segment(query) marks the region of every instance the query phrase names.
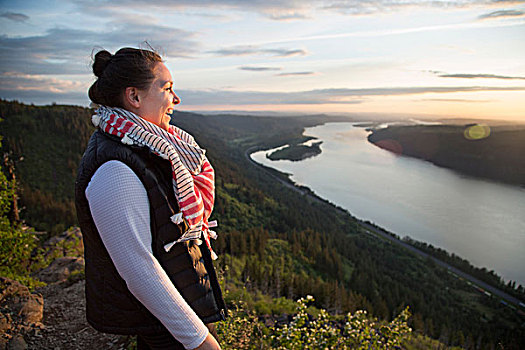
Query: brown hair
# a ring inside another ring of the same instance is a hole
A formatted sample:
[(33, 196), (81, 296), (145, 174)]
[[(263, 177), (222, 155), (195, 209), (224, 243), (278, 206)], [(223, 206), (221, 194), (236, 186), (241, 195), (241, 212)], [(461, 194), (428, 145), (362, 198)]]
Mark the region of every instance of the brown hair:
[(112, 55), (106, 50), (102, 50), (96, 53), (94, 57), (93, 68), (94, 75), (98, 78), (89, 89), (88, 96), (95, 103), (112, 107), (123, 107), (122, 97), (124, 92), (127, 87), (135, 87), (139, 89), (147, 89), (154, 79), (154, 75), (153, 70), (157, 63), (162, 62), (160, 55), (153, 51), (141, 49), (129, 48), (122, 48)]

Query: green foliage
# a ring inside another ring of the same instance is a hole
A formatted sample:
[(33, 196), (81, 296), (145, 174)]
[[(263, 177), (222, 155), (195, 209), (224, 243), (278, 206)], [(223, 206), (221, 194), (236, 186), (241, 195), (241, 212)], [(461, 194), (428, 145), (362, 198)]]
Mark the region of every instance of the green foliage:
[(348, 346), (353, 349), (392, 349), (401, 348), (402, 343), (406, 337), (413, 330), (406, 324), (411, 314), (407, 306), (391, 323), (380, 322), (375, 318), (369, 318), (366, 311), (360, 310), (353, 314), (348, 314), (348, 321), (345, 327), (344, 335), (348, 340)]
[(337, 326), (337, 322), (322, 308), (316, 319), (311, 320), (307, 312), (307, 302), (313, 301), (313, 297), (308, 296), (298, 300), (297, 312), (290, 324), (275, 328), (271, 328), (272, 336), (270, 336), (272, 348), (279, 349), (391, 349), (400, 348), (403, 341), (411, 331), (407, 324), (410, 314), (407, 307), (394, 320), (389, 323), (376, 321), (377, 319), (368, 317), (366, 311), (362, 310), (347, 315), (347, 321), (342, 332)]
[(19, 103), (0, 100), (0, 133), (4, 138), (3, 151), (10, 154), (16, 162), (17, 177), (20, 181), (20, 204), (27, 209), (21, 212), (21, 218), (37, 229), (54, 233), (59, 233), (76, 223), (76, 218), (74, 204), (74, 183), (79, 162), (88, 140), (94, 128), (90, 123), (90, 110), (80, 107), (56, 105), (52, 106), (30, 106)]
[(414, 333), (405, 339), (402, 344), (402, 349), (407, 350), (421, 350), (436, 349), (461, 350), (465, 347), (454, 346), (452, 347), (448, 347), (439, 341), (434, 339), (432, 339), (426, 336), (421, 334)]
[(30, 258), (32, 250), (36, 247), (36, 238), (34, 237), (33, 230), (28, 228), (26, 229), (22, 228), (19, 224), (12, 224), (3, 216), (0, 223), (1, 244), (0, 245), (0, 265), (4, 268), (16, 269), (22, 271), (26, 269), (26, 265)]
[(9, 278), (17, 280), (26, 285), (31, 289), (43, 284), (30, 276), (31, 270), (31, 253), (37, 245), (37, 241), (32, 228), (24, 227), (19, 223), (10, 221), (7, 215), (11, 210), (13, 201), (16, 197), (16, 182), (8, 179), (1, 168), (0, 175), (0, 275)]
[(329, 349), (342, 346), (340, 330), (334, 327), (326, 310), (321, 309), (317, 319), (311, 321), (307, 309), (307, 302), (313, 301), (313, 297), (308, 296), (298, 300), (296, 313), (291, 322), (281, 327), (271, 327), (270, 330), (271, 335), (269, 336), (271, 347), (275, 349)]
[(67, 286), (69, 286), (74, 284), (85, 279), (85, 270), (83, 269), (81, 270), (74, 270), (68, 277), (66, 283)]
[[(176, 112), (173, 119), (176, 125), (190, 132), (205, 149), (216, 171), (216, 203), (212, 218), (219, 221), (219, 238), (213, 244), (219, 258), (216, 262), (219, 271), (224, 271), (223, 284), (230, 292), (227, 300), (244, 300), (247, 307), (260, 315), (289, 314), (293, 312), (293, 302), (298, 296), (310, 294), (315, 297), (315, 307), (340, 315), (362, 309), (384, 321), (401, 312), (400, 305), (409, 305), (414, 314), (410, 321), (413, 328), (447, 344), (465, 344), (466, 348), (479, 344), (489, 347), (501, 342), (508, 349), (517, 349), (524, 342), (523, 317), (489, 297), (473, 293), (470, 287), (431, 261), (420, 258), (402, 248), (367, 234), (349, 213), (325, 201), (299, 193), (291, 186), (283, 186), (275, 177), (287, 182), (287, 175), (253, 165), (245, 154), (258, 149), (276, 147), (300, 138), (304, 127), (328, 121), (324, 116), (292, 118), (263, 118), (244, 116), (206, 116), (190, 113)], [(93, 127), (90, 123), (91, 110), (70, 106), (28, 106), (13, 102), (0, 101), (0, 134), (5, 136), (7, 148), (15, 157), (25, 157), (17, 166), (17, 175), (22, 189), (23, 219), (35, 228), (61, 232), (75, 221), (73, 191), (77, 165)], [(30, 268), (39, 262), (31, 261)]]
[(403, 342), (411, 335), (411, 330), (407, 323), (410, 314), (407, 307), (391, 322), (379, 322), (374, 318), (370, 318), (365, 311), (358, 311), (353, 314), (349, 313), (342, 328), (342, 320), (329, 314), (325, 309), (319, 309), (314, 318), (308, 308), (308, 303), (313, 302), (313, 297), (308, 296), (297, 300), (295, 314), (291, 322), (266, 328), (257, 318), (253, 312), (247, 312), (245, 307), (239, 307), (237, 303), (234, 309), (229, 311), (229, 317), (224, 321), (218, 323), (218, 333), (223, 349), (273, 349), (292, 350), (313, 349), (400, 349)]
[[(10, 210), (13, 199), (16, 194), (15, 187), (16, 189), (16, 183), (12, 180), (8, 180), (4, 173), (2, 168), (2, 170), (0, 173), (0, 215), (4, 218)], [(0, 147), (2, 139), (0, 135)]]
[(247, 311), (242, 302), (238, 303), (235, 303), (233, 310), (228, 310), (228, 315), (227, 320), (217, 323), (217, 331), (222, 348), (227, 349), (258, 349), (263, 348), (263, 325), (259, 323), (255, 314), (255, 313)]
[(457, 268), (462, 271), (467, 273), (474, 277), (506, 292), (521, 300), (525, 299), (525, 288), (520, 285), (516, 285), (515, 281), (509, 281), (506, 285), (503, 279), (492, 270), (488, 271), (485, 267), (481, 268), (475, 267), (467, 260), (460, 257), (453, 253), (450, 253), (443, 249), (424, 242), (417, 241), (407, 236), (403, 238), (403, 241), (427, 253), (432, 256)]

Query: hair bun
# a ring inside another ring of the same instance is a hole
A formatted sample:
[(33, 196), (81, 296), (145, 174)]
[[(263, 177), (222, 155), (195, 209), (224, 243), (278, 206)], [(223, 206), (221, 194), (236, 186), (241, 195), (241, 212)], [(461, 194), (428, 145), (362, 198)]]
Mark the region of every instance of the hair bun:
[(155, 78), (154, 70), (156, 65), (163, 60), (156, 52), (147, 50), (131, 48), (121, 48), (113, 55), (109, 52), (103, 49), (92, 55), (93, 59), (92, 67), (94, 75), (98, 78), (89, 88), (88, 95), (92, 102), (111, 107), (119, 107), (124, 108), (124, 92), (127, 87), (134, 87), (140, 90), (148, 89)]
[(103, 73), (110, 61), (113, 56), (112, 54), (105, 50), (101, 51), (97, 52), (94, 58), (93, 69), (94, 75), (98, 77), (101, 77)]

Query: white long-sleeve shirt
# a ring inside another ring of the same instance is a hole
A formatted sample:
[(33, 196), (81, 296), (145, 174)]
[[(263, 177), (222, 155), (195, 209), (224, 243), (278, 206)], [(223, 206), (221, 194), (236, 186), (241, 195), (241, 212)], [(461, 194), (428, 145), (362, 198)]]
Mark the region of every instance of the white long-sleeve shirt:
[(146, 191), (140, 180), (128, 166), (119, 161), (108, 161), (98, 168), (85, 191), (93, 219), (102, 240), (119, 274), (125, 281), (129, 290), (168, 330), (187, 349), (197, 348), (204, 341), (208, 334), (208, 329), (182, 297), (152, 253), (152, 240), (150, 226), (150, 212), (149, 203)]

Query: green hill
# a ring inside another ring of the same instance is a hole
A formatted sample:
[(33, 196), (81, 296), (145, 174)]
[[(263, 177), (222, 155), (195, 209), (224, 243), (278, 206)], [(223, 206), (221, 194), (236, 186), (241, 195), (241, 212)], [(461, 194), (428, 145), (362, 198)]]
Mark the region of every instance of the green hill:
[[(322, 116), (303, 118), (268, 118), (226, 115), (210, 116), (180, 112), (174, 114), (173, 122), (193, 134), (201, 146), (205, 148), (216, 171), (217, 183), (217, 201), (213, 217), (219, 221), (219, 239), (212, 244), (219, 256), (217, 266), (230, 293), (230, 301), (241, 297), (262, 314), (289, 311), (289, 302), (273, 303), (283, 297), (293, 299), (309, 294), (315, 297), (314, 305), (336, 314), (363, 309), (382, 319), (390, 320), (409, 304), (413, 315), (410, 321), (413, 328), (446, 344), (459, 345), (469, 348), (491, 348), (500, 342), (507, 349), (519, 349), (524, 342), (524, 318), (490, 297), (480, 294), (431, 261), (420, 258), (398, 246), (367, 234), (353, 217), (325, 201), (312, 200), (285, 186), (247, 160), (245, 151), (279, 146), (291, 139), (300, 139), (304, 128), (324, 121)], [(12, 159), (25, 158), (16, 164), (18, 178), (24, 189), (21, 199), (25, 209), (22, 213), (27, 223), (41, 229), (51, 230), (59, 225), (68, 226), (75, 222), (72, 203), (75, 169), (84, 146), (93, 129), (90, 125), (90, 111), (84, 108), (65, 106), (34, 107), (3, 100), (0, 104), (1, 126), (5, 151), (11, 152)]]
[(525, 186), (525, 126), (521, 125), (492, 126), (472, 124), (464, 125), (428, 125), (406, 126), (392, 126), (381, 129), (375, 129), (368, 137), (369, 141), (380, 147), (396, 153), (426, 160), (438, 165), (472, 176), (490, 179), (514, 185)]
[(10, 159), (14, 161), (21, 187), (21, 205), (26, 208), (22, 212), (23, 218), (33, 226), (40, 230), (57, 233), (76, 223), (76, 216), (74, 206), (74, 184), (77, 168), (84, 149), (90, 136), (94, 129), (90, 121), (91, 112), (83, 107), (54, 105), (50, 106), (32, 106), (14, 102), (0, 101), (0, 134), (4, 136), (3, 145), (3, 153), (9, 153)]

